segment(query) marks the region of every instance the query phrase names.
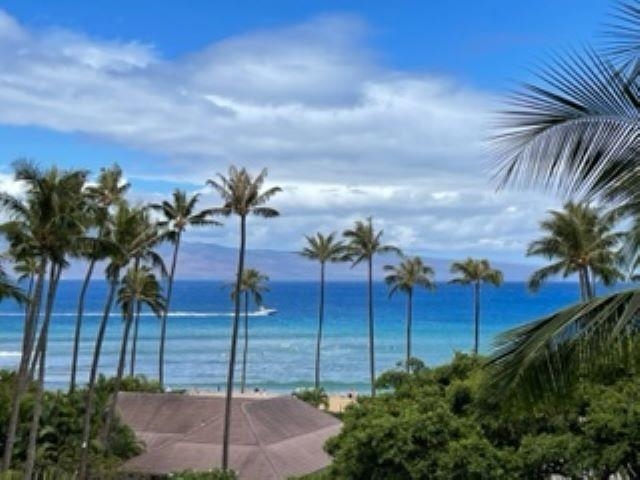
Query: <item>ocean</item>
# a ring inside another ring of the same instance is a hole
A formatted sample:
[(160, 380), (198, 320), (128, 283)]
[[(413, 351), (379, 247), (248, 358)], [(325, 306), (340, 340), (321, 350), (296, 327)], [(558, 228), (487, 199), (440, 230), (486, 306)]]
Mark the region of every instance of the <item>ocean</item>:
[[(318, 286), (316, 282), (281, 282), (269, 283), (270, 291), (264, 294), (264, 306), (278, 310), (274, 315), (252, 315), (249, 321), (248, 386), (274, 392), (289, 392), (298, 387), (311, 386), (313, 381), (317, 317)], [(230, 334), (232, 305), (228, 288), (220, 282), (176, 280), (168, 323), (166, 354), (166, 385), (174, 389), (224, 389)], [(368, 335), (366, 301), (366, 284), (362, 282), (328, 282), (326, 286), (325, 324), (321, 361), (321, 382), (328, 392), (343, 392), (351, 389), (366, 392), (368, 388)], [(431, 366), (447, 362), (456, 351), (469, 352), (473, 345), (472, 288), (458, 285), (439, 284), (434, 292), (417, 290), (414, 295), (413, 354)], [(553, 283), (546, 285), (536, 295), (528, 292), (524, 283), (506, 283), (500, 287), (484, 286), (481, 297), (481, 352), (489, 353), (495, 338), (500, 332), (576, 302), (579, 287), (573, 283)], [(48, 388), (65, 388), (68, 384), (77, 298), (81, 281), (67, 280), (61, 282), (51, 326), (47, 360), (46, 383)], [(405, 295), (399, 294), (389, 299), (385, 283), (375, 283), (375, 348), (377, 373), (392, 368), (405, 356)], [(87, 380), (96, 331), (106, 295), (105, 281), (94, 281), (89, 288), (81, 342), (79, 378), (82, 382)], [(14, 368), (19, 359), (23, 314), (14, 303), (7, 301), (0, 304), (0, 368)], [(143, 311), (140, 327), (136, 373), (157, 378), (159, 320), (148, 311)], [(100, 363), (100, 371), (110, 376), (115, 372), (122, 328), (121, 312), (117, 304), (112, 311)], [(242, 328), (237, 357), (241, 360)]]

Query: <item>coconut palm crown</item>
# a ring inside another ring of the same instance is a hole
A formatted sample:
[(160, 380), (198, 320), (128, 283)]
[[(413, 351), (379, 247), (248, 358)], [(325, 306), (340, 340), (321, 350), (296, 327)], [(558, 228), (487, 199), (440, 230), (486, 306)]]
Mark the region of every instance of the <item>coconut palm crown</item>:
[(596, 280), (600, 279), (604, 285), (609, 286), (620, 280), (624, 279), (624, 275), (618, 267), (620, 263), (620, 244), (624, 234), (613, 231), (616, 216), (612, 214), (604, 215), (601, 210), (583, 203), (567, 202), (561, 210), (550, 210), (548, 218), (540, 223), (540, 227), (547, 235), (530, 243), (527, 252), (527, 256), (542, 256), (553, 262), (535, 271), (529, 279), (529, 288), (533, 291), (537, 291), (543, 282), (552, 276), (561, 275), (565, 278), (573, 274), (578, 274), (580, 283), (581, 300), (591, 299), (595, 294)]

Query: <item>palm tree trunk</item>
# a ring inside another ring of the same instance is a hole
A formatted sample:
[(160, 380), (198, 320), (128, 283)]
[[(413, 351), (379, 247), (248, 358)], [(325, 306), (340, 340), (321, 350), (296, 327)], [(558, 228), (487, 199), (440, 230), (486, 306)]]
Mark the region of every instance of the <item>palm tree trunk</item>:
[[(104, 445), (108, 447), (109, 438), (112, 424), (115, 415), (118, 399), (118, 395), (124, 373), (127, 353), (127, 344), (133, 321), (133, 300), (130, 305), (125, 324), (122, 339), (118, 366), (114, 385), (114, 389), (105, 419), (103, 434), (102, 436)], [(137, 304), (140, 302), (135, 302)]]
[(585, 266), (585, 277), (587, 278), (588, 292), (589, 297), (587, 298), (591, 299), (595, 297), (595, 293), (596, 277), (593, 271), (587, 266)]
[(479, 350), (480, 311), (480, 281), (476, 281), (474, 285), (474, 347), (473, 351), (476, 356)]
[(371, 396), (374, 397), (376, 392), (375, 387), (375, 364), (374, 349), (375, 351), (374, 342), (374, 323), (373, 300), (373, 271), (372, 273), (373, 266), (372, 257), (368, 257), (368, 309), (369, 331), (369, 357), (370, 369), (371, 391)]
[(30, 321), (31, 303), (33, 300), (33, 293), (35, 277), (36, 274), (30, 275), (28, 288), (27, 297), (29, 301), (25, 306), (25, 313), (23, 325), (23, 337), (21, 353), (27, 350), (29, 343), (29, 336), (26, 336), (28, 332), (32, 337), (30, 327)]
[(79, 479), (82, 480), (86, 479), (89, 443), (91, 431), (91, 419), (93, 412), (95, 385), (96, 381), (100, 355), (108, 321), (117, 287), (119, 274), (115, 273), (113, 278), (110, 283), (110, 286), (104, 309), (103, 315), (98, 330), (94, 350), (88, 385), (87, 394), (85, 401), (85, 409), (83, 425), (83, 435), (81, 445), (81, 450), (79, 470)]
[(130, 368), (130, 376), (133, 377), (135, 376), (135, 368), (137, 352), (137, 344), (139, 325), (141, 309), (141, 303), (136, 301), (136, 310), (134, 323), (133, 334), (132, 346)]
[(29, 306), (28, 320), (25, 320), (25, 325), (23, 343), (23, 349), (11, 401), (11, 412), (7, 428), (5, 439), (5, 446), (3, 454), (2, 470), (7, 470), (11, 467), (11, 463), (16, 432), (20, 409), (20, 402), (28, 381), (29, 375), (29, 364), (33, 349), (35, 340), (34, 335), (37, 317), (42, 296), (44, 284), (44, 279), (47, 266), (47, 261), (43, 258), (40, 263), (35, 283), (34, 290)]
[(96, 261), (95, 258), (91, 258), (81, 289), (78, 301), (78, 305), (76, 323), (75, 327), (74, 342), (72, 357), (70, 384), (69, 393), (74, 393), (76, 386), (76, 380), (78, 360), (81, 331), (81, 327), (83, 316), (86, 293), (92, 276)]
[(587, 285), (588, 279), (586, 278), (584, 268), (580, 268), (579, 272), (579, 283), (580, 289), (581, 301), (585, 301), (589, 299)]
[(243, 355), (241, 377), (241, 393), (244, 393), (245, 389), (246, 375), (247, 357), (248, 353), (248, 314), (249, 292), (245, 290), (244, 301), (244, 338)]
[(235, 307), (234, 318), (232, 328), (232, 334), (227, 379), (224, 418), (222, 460), (222, 470), (228, 471), (229, 455), (229, 444), (231, 420), (231, 412), (233, 388), (233, 383), (239, 320), (240, 312), (240, 290), (244, 265), (244, 259), (246, 243), (246, 217), (241, 214), (240, 221), (240, 246), (238, 254), (238, 260), (235, 291)]
[(319, 313), (318, 314), (318, 327), (316, 351), (315, 366), (315, 389), (319, 391), (320, 385), (320, 357), (323, 328), (325, 284), (325, 262), (321, 262), (320, 281)]
[(411, 346), (412, 320), (412, 291), (410, 288), (407, 295), (407, 303), (406, 338), (406, 372), (410, 373)]
[[(135, 360), (137, 344), (138, 326), (139, 315), (137, 306), (138, 302), (136, 298), (134, 298), (132, 308), (132, 317), (135, 310), (136, 314), (135, 323), (133, 334), (131, 355), (130, 362), (130, 376), (134, 376), (135, 370)], [(135, 271), (139, 271), (140, 259), (140, 255), (137, 255), (135, 258), (133, 267)], [(125, 357), (125, 367), (126, 365), (126, 355)]]
[(159, 351), (159, 379), (160, 387), (164, 389), (164, 363), (165, 349), (166, 335), (167, 321), (172, 293), (173, 284), (177, 261), (178, 254), (181, 238), (181, 232), (178, 232), (174, 249), (172, 263), (168, 281), (166, 301), (165, 309), (161, 321), (161, 333)]
[(24, 470), (24, 476), (25, 480), (29, 480), (32, 478), (36, 454), (36, 446), (42, 407), (46, 362), (46, 353), (47, 347), (48, 331), (59, 279), (62, 269), (60, 265), (52, 263), (50, 269), (49, 282), (45, 310), (45, 314), (38, 339), (35, 354), (39, 359), (38, 379), (37, 381), (28, 443), (27, 454)]

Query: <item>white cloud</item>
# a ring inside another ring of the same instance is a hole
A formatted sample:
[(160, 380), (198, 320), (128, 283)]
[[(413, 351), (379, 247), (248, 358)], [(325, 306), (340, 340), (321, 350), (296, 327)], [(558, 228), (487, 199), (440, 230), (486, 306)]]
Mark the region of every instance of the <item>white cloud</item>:
[[(442, 250), (478, 249), (499, 254), (520, 253), (548, 202), (540, 197), (494, 193), (487, 173), (488, 155), (483, 144), (495, 99), (487, 93), (464, 87), (442, 76), (393, 70), (384, 66), (366, 46), (366, 26), (356, 18), (345, 16), (323, 17), (283, 29), (261, 31), (230, 38), (176, 60), (165, 60), (152, 46), (128, 42), (95, 40), (82, 33), (59, 30), (29, 31), (0, 10), (0, 124), (33, 125), (63, 132), (78, 132), (163, 156), (165, 165), (123, 165), (131, 176), (199, 183), (234, 162), (256, 169), (269, 166), (272, 180), (286, 188), (275, 202), (284, 215), (270, 227), (258, 222), (252, 232), (253, 246), (296, 248), (303, 233), (344, 228), (356, 218), (374, 214), (391, 239), (410, 248)], [(216, 229), (212, 239), (231, 244), (236, 231)]]

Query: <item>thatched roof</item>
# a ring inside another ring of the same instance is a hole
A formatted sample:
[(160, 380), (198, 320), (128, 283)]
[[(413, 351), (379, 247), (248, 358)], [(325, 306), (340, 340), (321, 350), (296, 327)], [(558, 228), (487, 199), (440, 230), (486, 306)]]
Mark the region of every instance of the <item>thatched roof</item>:
[[(294, 475), (301, 475), (322, 469), (330, 463), (330, 458), (322, 449), (324, 442), (339, 431), (341, 424), (336, 418), (292, 397), (267, 398), (233, 398), (232, 410), (230, 467), (238, 473), (241, 479), (284, 479)], [(161, 474), (191, 469), (201, 471), (219, 467), (221, 459), (224, 398), (217, 396), (198, 396), (170, 393), (160, 394), (120, 393), (118, 403), (121, 419), (135, 431), (136, 435), (146, 445), (146, 452), (124, 463), (124, 470)]]

